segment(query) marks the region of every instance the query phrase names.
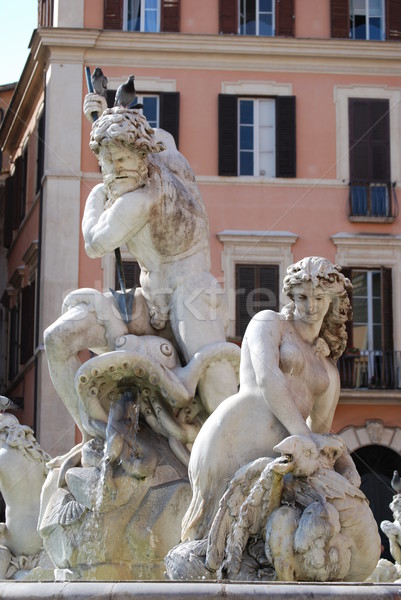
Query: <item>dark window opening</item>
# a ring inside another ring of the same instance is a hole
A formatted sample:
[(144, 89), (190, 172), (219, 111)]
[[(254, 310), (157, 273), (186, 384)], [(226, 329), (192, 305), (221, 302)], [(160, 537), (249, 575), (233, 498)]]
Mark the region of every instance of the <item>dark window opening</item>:
[(394, 521), (392, 513), (389, 507), (395, 493), (391, 486), (391, 481), (394, 470), (400, 470), (401, 462), (401, 458), (398, 453), (384, 446), (375, 444), (360, 448), (351, 454), (361, 478), (361, 489), (368, 499), (370, 504), (371, 509), (378, 525), (382, 545), (384, 549), (382, 553), (381, 557), (394, 562), (389, 550), (389, 541), (387, 537), (380, 529), (380, 523), (384, 520)]
[[(139, 286), (140, 270), (139, 264), (135, 261), (129, 261), (123, 260), (123, 266), (126, 290)], [(115, 289), (119, 290), (119, 280), (117, 271), (117, 267), (115, 267)]]
[(390, 134), (389, 101), (380, 99), (349, 98), (349, 144), (350, 176), (349, 217), (391, 218), (398, 214), (398, 208), (394, 189), (391, 183), (390, 160)]
[(249, 322), (255, 314), (262, 310), (270, 309), (275, 311), (279, 310), (279, 269), (278, 265), (257, 265), (237, 264), (235, 268), (236, 310), (236, 337), (243, 337), (247, 326)]

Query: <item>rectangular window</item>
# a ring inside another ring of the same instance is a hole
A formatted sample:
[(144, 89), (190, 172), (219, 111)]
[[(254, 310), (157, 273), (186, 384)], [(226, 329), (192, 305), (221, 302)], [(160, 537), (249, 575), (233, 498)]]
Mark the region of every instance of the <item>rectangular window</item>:
[(350, 278), (353, 285), (351, 301), (353, 312), (353, 319), (347, 323), (348, 342), (346, 351), (340, 360), (339, 367), (343, 387), (393, 387), (397, 379), (396, 374), (397, 354), (393, 350), (393, 326), (392, 273), (391, 269), (384, 267), (370, 269), (362, 268), (343, 268), (343, 274)]
[(104, 0), (103, 24), (104, 30), (117, 30), (155, 32), (179, 32), (180, 28), (180, 8), (181, 0)]
[(219, 0), (219, 32), (223, 34), (269, 36), (277, 36), (294, 37), (295, 33), (295, 19), (294, 0)]
[(34, 355), (35, 323), (35, 281), (21, 289), (21, 321), (20, 344), (20, 365), (25, 363)]
[[(137, 261), (133, 261), (123, 260), (122, 265), (123, 263), (124, 276), (125, 282), (125, 286), (127, 290), (134, 288), (140, 285), (139, 283), (140, 273), (140, 269), (139, 265)], [(115, 289), (118, 290), (120, 286), (118, 274), (117, 270), (117, 266), (115, 266)]]
[(143, 104), (143, 110), (141, 111), (146, 117), (149, 123), (152, 128), (158, 128), (160, 121), (160, 104), (158, 95), (137, 95), (137, 102)]
[(15, 194), (15, 177), (8, 177), (5, 181), (5, 201), (4, 210), (3, 233), (3, 244), (5, 248), (9, 248), (12, 242), (13, 238), (13, 228), (14, 218), (13, 214), (15, 209), (15, 200), (14, 202)]
[(276, 170), (275, 167), (275, 99), (239, 99), (239, 121), (238, 125), (239, 129), (238, 136), (239, 144), (238, 171), (239, 175), (253, 175), (271, 177), (275, 177)]
[(354, 1), (351, 5), (351, 0), (330, 0), (331, 24), (331, 34), (333, 38), (369, 39), (373, 40), (378, 39), (384, 39), (396, 41), (401, 41), (401, 4), (400, 0), (375, 0), (369, 3), (364, 0)]
[(236, 264), (235, 268), (236, 308), (236, 336), (243, 337), (247, 326), (249, 322), (255, 314), (262, 310), (279, 310), (279, 269), (278, 265), (258, 265)]
[(381, 286), (381, 274), (380, 270), (367, 270), (352, 270), (353, 296), (353, 344), (361, 350), (382, 350), (382, 309)]
[(390, 164), (390, 136), (389, 101), (381, 99), (349, 98), (349, 149), (350, 171), (350, 217), (393, 217), (393, 209)]
[(36, 176), (36, 193), (38, 193), (41, 188), (43, 175), (44, 175), (44, 164), (45, 142), (45, 115), (43, 110), (38, 122), (37, 128), (37, 153)]
[(352, 39), (375, 40), (385, 40), (385, 25), (384, 0), (350, 0), (350, 36)]
[(53, 8), (54, 0), (39, 0), (38, 5), (38, 23), (40, 27), (49, 27), (53, 26)]
[(219, 94), (219, 175), (228, 176), (248, 175), (255, 176), (292, 178), (296, 176), (296, 127), (295, 96), (278, 96), (274, 98), (239, 98), (235, 95), (227, 94)]
[(239, 35), (275, 36), (275, 0), (239, 0)]
[[(179, 135), (179, 100), (180, 96), (179, 92), (161, 92), (158, 94), (151, 94), (141, 93), (137, 94), (137, 99), (138, 103), (142, 103), (144, 107), (142, 111), (153, 128), (162, 128), (172, 135), (178, 149)], [(108, 107), (114, 106), (116, 91), (109, 89), (107, 92), (107, 101)]]
[(124, 6), (123, 29), (127, 31), (150, 32), (160, 32), (160, 0), (124, 0)]
[(357, 183), (351, 185), (350, 192), (350, 216), (355, 217), (390, 218), (393, 216), (392, 212), (392, 190), (390, 184), (369, 184)]
[(11, 309), (9, 323), (9, 334), (8, 347), (9, 351), (8, 370), (8, 378), (10, 382), (15, 378), (18, 373), (19, 365), (19, 341), (20, 319), (20, 308), (19, 304), (15, 304)]
[(15, 162), (15, 186), (14, 190), (15, 194), (14, 201), (15, 202), (13, 214), (13, 228), (18, 229), (25, 215), (26, 209), (27, 181), (27, 168), (28, 154), (26, 148), (22, 155), (17, 158)]

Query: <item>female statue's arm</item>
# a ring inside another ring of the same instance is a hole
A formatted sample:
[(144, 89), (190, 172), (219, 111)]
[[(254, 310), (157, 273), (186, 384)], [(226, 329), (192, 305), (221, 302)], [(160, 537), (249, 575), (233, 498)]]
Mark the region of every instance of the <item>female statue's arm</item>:
[(308, 424), (313, 433), (320, 433), (318, 434), (330, 433), (335, 411), (338, 403), (340, 391), (340, 380), (338, 371), (336, 367), (326, 359), (328, 367), (332, 370), (334, 380), (330, 385), (326, 393), (322, 395), (315, 401), (307, 421)]
[[(313, 433), (318, 433), (322, 434), (332, 432), (332, 425), (335, 411), (338, 403), (340, 391), (340, 379), (336, 365), (328, 365), (332, 368), (335, 379), (335, 383), (331, 384), (327, 392), (316, 401), (308, 418), (307, 422)], [(337, 460), (334, 467), (336, 471), (342, 475), (358, 488), (360, 486), (361, 480), (355, 465), (348, 451), (346, 449)]]
[(291, 435), (311, 433), (304, 418), (298, 408), (293, 396), (294, 393), (279, 366), (279, 351), (282, 333), (282, 323), (279, 314), (272, 311), (264, 311), (259, 313), (253, 318), (248, 327), (245, 336), (258, 388), (271, 411)]

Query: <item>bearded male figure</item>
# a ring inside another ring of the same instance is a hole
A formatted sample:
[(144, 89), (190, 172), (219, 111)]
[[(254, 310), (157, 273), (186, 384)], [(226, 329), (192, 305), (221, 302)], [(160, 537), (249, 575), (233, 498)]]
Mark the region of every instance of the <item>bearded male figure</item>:
[[(139, 111), (117, 107), (106, 110), (93, 126), (89, 145), (98, 158), (104, 181), (94, 188), (87, 199), (82, 224), (86, 252), (91, 258), (101, 257), (125, 244), (140, 267), (140, 287), (136, 290), (132, 318), (128, 325), (123, 319), (112, 296), (92, 289), (75, 290), (63, 302), (63, 315), (45, 331), (45, 346), (53, 384), (85, 437), (87, 433), (83, 424), (74, 383), (75, 374), (80, 365), (78, 352), (87, 348), (99, 354), (115, 349), (115, 339), (129, 333), (139, 335), (161, 335), (174, 343), (184, 362), (188, 362), (205, 345), (225, 341), (225, 309), (219, 284), (210, 272), (209, 233), (206, 211), (189, 164), (176, 148), (172, 136), (162, 130), (154, 132)], [(236, 391), (237, 385), (235, 371), (229, 363), (218, 361), (209, 366), (199, 382), (198, 392), (207, 413), (211, 413), (223, 399)], [(108, 419), (106, 414), (98, 414), (99, 419)]]

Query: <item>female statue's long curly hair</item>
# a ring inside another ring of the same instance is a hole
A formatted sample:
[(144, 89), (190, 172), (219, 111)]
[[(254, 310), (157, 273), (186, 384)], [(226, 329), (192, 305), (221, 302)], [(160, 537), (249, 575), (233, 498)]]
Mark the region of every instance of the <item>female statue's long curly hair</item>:
[(324, 318), (319, 335), (327, 344), (330, 350), (329, 358), (334, 362), (341, 356), (347, 345), (347, 335), (345, 323), (352, 318), (352, 311), (348, 293), (352, 288), (351, 281), (341, 273), (341, 267), (333, 264), (326, 258), (312, 256), (305, 258), (289, 267), (283, 282), (283, 290), (292, 301), (282, 311), (286, 318), (291, 320), (294, 316), (295, 306), (293, 299), (293, 288), (300, 284), (311, 281), (314, 287), (320, 286), (325, 292), (330, 294), (332, 300), (327, 313)]

